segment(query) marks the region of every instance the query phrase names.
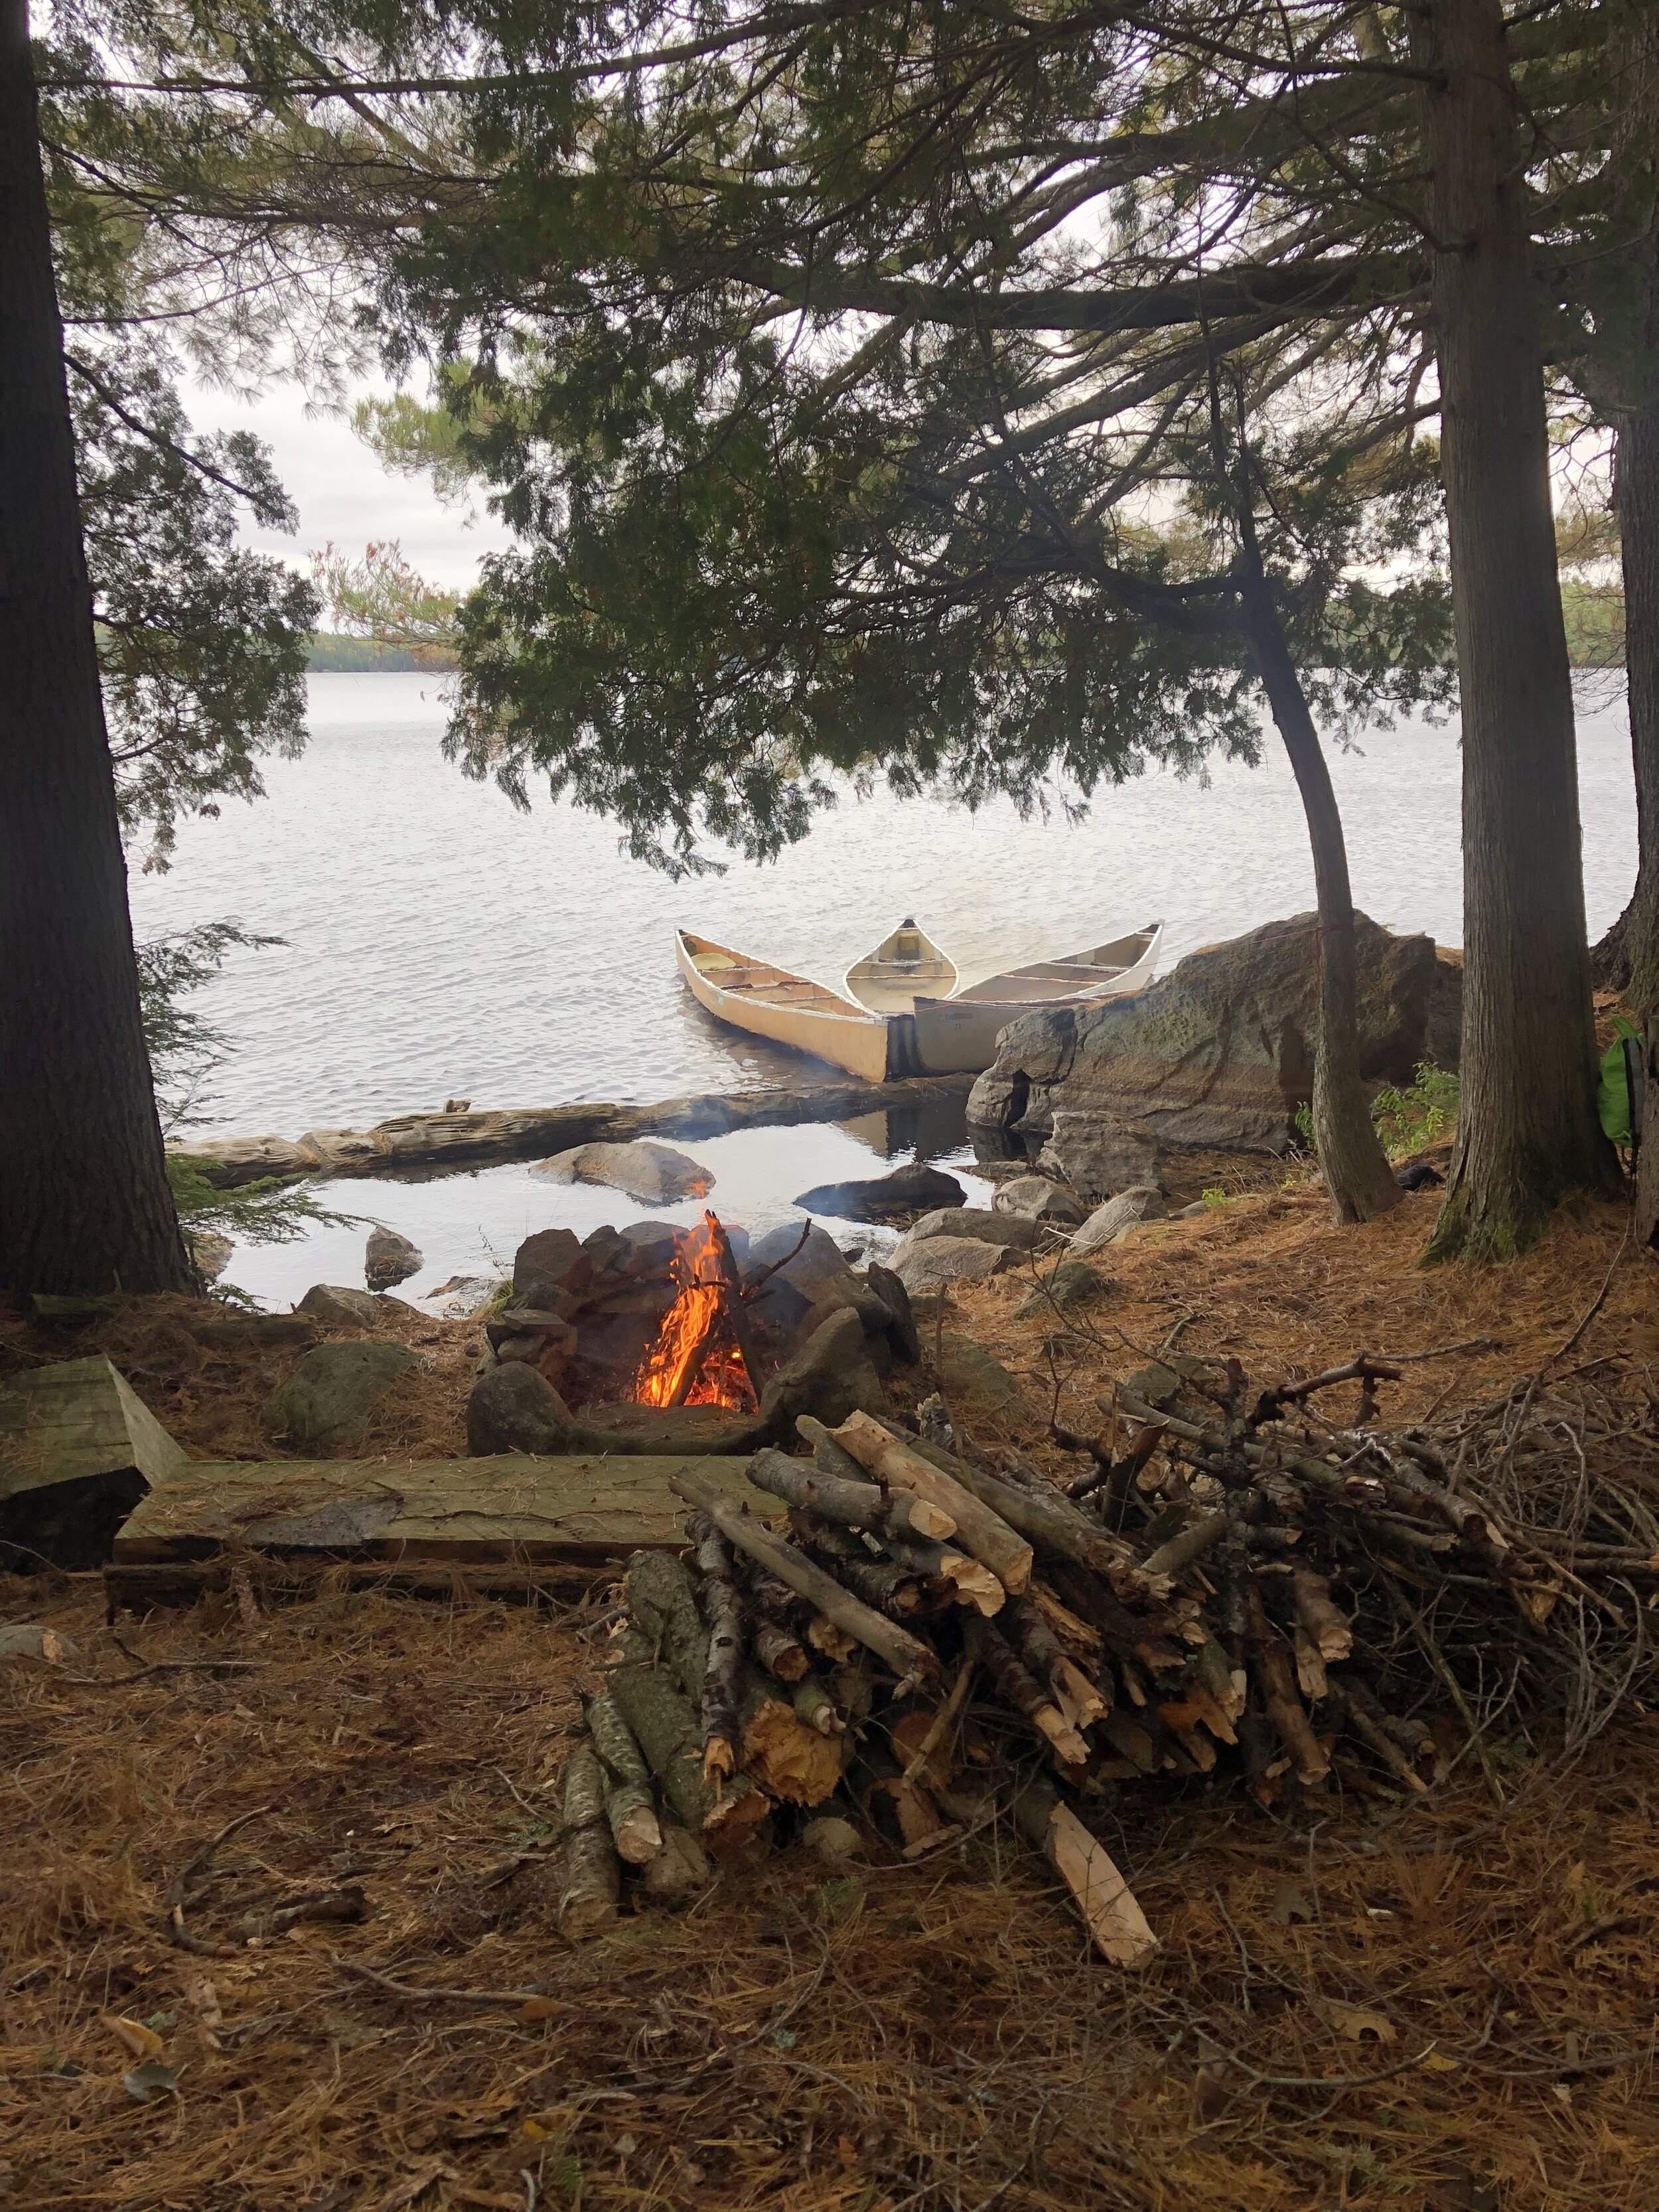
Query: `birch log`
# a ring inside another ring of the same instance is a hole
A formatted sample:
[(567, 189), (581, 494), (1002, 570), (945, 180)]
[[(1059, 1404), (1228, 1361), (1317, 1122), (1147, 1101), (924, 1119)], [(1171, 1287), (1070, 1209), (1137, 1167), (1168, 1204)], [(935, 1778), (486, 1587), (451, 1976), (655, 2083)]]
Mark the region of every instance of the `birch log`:
[(891, 1488), (908, 1490), (938, 1506), (956, 1522), (956, 1544), (988, 1566), (1011, 1595), (1024, 1589), (1030, 1576), (1033, 1549), (1009, 1523), (957, 1480), (906, 1444), (899, 1443), (882, 1424), (866, 1413), (854, 1413), (834, 1434), (836, 1441)]

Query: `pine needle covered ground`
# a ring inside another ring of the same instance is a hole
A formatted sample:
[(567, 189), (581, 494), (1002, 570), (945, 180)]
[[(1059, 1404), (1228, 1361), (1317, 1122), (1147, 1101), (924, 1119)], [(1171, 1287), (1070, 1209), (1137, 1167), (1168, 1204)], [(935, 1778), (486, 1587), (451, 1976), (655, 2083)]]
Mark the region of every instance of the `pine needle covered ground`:
[[(638, 1916), (579, 1949), (552, 1933), (557, 1780), (600, 1670), (609, 1592), (565, 1612), (338, 1589), (266, 1610), (245, 1595), (106, 1629), (95, 1582), (39, 1578), (0, 1585), (3, 1619), (47, 1623), (75, 1645), (59, 1661), (0, 1664), (0, 1831), (6, 1838), (0, 1941), (0, 2192), (30, 2208), (218, 2208), (679, 2207), (861, 2212), (1093, 2205), (1264, 2212), (1373, 2203), (1451, 2211), (1659, 2204), (1651, 2057), (1659, 1955), (1659, 1868), (1651, 1802), (1659, 1723), (1628, 1711), (1567, 1767), (1514, 1723), (1425, 1802), (1341, 1792), (1264, 1814), (1243, 1791), (1172, 1780), (1123, 1786), (1103, 1834), (1163, 1942), (1151, 1967), (1130, 1976), (1097, 1962), (1048, 1870), (994, 1819), (929, 1860), (830, 1865), (795, 1844), (683, 1911)], [(1333, 1230), (1315, 1193), (1259, 1193), (1114, 1248), (1100, 1265), (1116, 1286), (1078, 1323), (1013, 1318), (1030, 1280), (1002, 1279), (965, 1292), (939, 1324), (985, 1342), (1073, 1428), (1099, 1429), (1095, 1393), (1164, 1344), (1239, 1358), (1257, 1376), (1492, 1338), (1494, 1343), (1412, 1366), (1383, 1393), (1390, 1421), (1521, 1391), (1535, 1373), (1640, 1396), (1659, 1346), (1650, 1263), (1621, 1249), (1616, 1208), (1567, 1218), (1516, 1267), (1481, 1275), (1415, 1268), (1431, 1200), (1362, 1230)], [(131, 1308), (65, 1346), (15, 1322), (0, 1343), (6, 1365), (107, 1348), (192, 1449), (255, 1451), (257, 1405), (297, 1353), (197, 1364), (190, 1310)], [(378, 1447), (450, 1452), (471, 1331), (421, 1323), (432, 1366), (431, 1429)], [(1057, 1473), (1072, 1468), (1033, 1423), (1020, 1441)]]

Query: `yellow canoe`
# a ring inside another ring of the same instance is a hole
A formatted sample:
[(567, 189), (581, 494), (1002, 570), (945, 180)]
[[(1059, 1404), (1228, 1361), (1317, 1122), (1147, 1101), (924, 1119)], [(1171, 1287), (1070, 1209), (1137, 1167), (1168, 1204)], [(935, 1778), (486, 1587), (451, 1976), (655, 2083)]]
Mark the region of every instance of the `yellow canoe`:
[(948, 999), (957, 991), (957, 970), (946, 955), (921, 931), (913, 918), (908, 917), (869, 954), (848, 969), (844, 981), (847, 992), (871, 1012), (884, 1015), (907, 1015), (913, 1012), (918, 994)]
[(982, 1071), (994, 1061), (999, 1032), (1022, 1014), (1042, 1006), (1090, 1005), (1140, 991), (1153, 979), (1164, 929), (1161, 920), (1121, 938), (1054, 961), (1036, 963), (995, 975), (949, 998), (917, 994), (913, 1002), (915, 1069), (930, 1074)]
[(889, 1068), (893, 1030), (908, 1025), (893, 1024), (817, 983), (681, 929), (676, 933), (677, 960), (681, 974), (698, 1002), (717, 1018), (748, 1032), (819, 1057), (869, 1080), (880, 1081), (904, 1071), (901, 1063)]

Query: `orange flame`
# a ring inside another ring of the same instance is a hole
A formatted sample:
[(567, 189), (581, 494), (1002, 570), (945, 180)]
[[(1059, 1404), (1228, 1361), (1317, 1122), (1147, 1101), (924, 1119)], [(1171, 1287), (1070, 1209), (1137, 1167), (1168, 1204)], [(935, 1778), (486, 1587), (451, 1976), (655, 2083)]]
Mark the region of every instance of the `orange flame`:
[(702, 1352), (711, 1330), (719, 1328), (721, 1306), (714, 1216), (706, 1212), (703, 1223), (686, 1235), (677, 1250), (672, 1268), (680, 1291), (635, 1378), (635, 1398), (641, 1404), (665, 1407), (678, 1403), (744, 1407), (755, 1400), (740, 1353), (729, 1341), (717, 1343), (702, 1358), (701, 1367), (684, 1395), (679, 1395), (686, 1371)]

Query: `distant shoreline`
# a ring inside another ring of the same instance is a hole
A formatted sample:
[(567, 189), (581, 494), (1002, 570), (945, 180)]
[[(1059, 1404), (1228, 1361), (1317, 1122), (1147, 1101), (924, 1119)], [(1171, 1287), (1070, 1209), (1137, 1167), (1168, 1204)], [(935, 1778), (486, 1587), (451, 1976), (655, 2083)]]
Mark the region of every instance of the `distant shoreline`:
[(373, 641), (339, 634), (316, 634), (307, 647), (308, 672), (416, 672), (443, 674), (458, 665), (453, 655), (434, 652), (417, 654), (405, 648), (382, 646)]

